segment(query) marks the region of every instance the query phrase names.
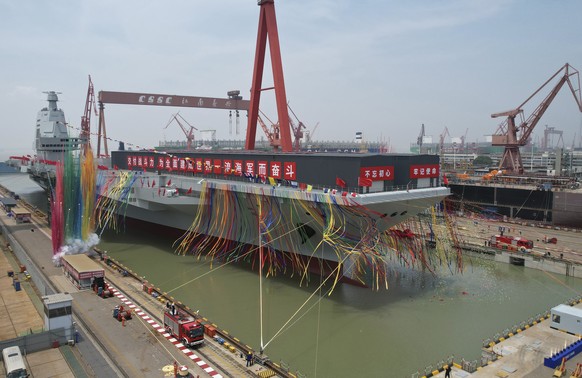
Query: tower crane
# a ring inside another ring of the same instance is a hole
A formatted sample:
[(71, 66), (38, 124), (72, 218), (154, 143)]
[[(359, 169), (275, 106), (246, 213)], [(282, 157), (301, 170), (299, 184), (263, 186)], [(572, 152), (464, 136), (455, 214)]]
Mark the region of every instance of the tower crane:
[[(192, 146), (194, 139), (193, 129), (194, 130), (198, 130), (198, 129), (187, 122), (179, 113), (176, 113), (172, 116), (167, 124), (163, 129), (167, 129), (170, 124), (175, 120), (178, 124), (184, 133), (186, 137), (187, 141), (187, 150), (192, 150)], [(190, 128), (188, 131), (186, 128), (180, 120), (180, 119), (186, 123)]]
[[(582, 113), (582, 103), (580, 89), (580, 83), (579, 72), (567, 63), (566, 63), (528, 98), (516, 108), (508, 111), (492, 114), (491, 118), (504, 117), (508, 117), (499, 126), (497, 130), (492, 136), (492, 146), (505, 146), (505, 150), (499, 165), (499, 169), (512, 173), (522, 174), (524, 170), (521, 155), (519, 148), (526, 145), (533, 130), (551, 103), (565, 83), (567, 83), (575, 99), (579, 109)], [(550, 92), (529, 117), (525, 119), (522, 107), (536, 95), (549, 83), (560, 74), (562, 74), (557, 83)], [(520, 123), (516, 125), (516, 117), (520, 115)]]

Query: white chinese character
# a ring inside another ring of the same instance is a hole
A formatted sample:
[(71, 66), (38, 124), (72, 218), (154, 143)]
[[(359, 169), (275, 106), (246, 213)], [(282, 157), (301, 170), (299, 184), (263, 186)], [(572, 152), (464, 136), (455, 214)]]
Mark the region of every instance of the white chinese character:
[(280, 177), (280, 170), (281, 166), (277, 163), (271, 166), (271, 175), (274, 177)]
[(252, 162), (247, 162), (246, 165), (246, 173), (249, 174), (253, 175), (254, 173), (254, 163)]
[(258, 174), (261, 176), (266, 176), (267, 174), (267, 164), (264, 162), (259, 162), (258, 165)]
[(288, 164), (287, 166), (286, 164), (285, 170), (286, 170), (285, 174), (287, 178), (293, 178), (295, 177), (295, 173), (293, 169), (294, 168), (292, 164)]

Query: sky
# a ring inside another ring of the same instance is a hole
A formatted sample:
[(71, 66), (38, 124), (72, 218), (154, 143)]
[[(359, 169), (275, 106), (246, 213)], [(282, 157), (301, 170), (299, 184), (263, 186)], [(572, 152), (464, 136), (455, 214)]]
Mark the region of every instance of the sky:
[[(516, 108), (566, 63), (582, 70), (581, 24), (582, 2), (575, 0), (451, 0), (425, 1), (359, 0), (275, 0), (287, 98), (294, 113), (313, 132), (313, 140), (354, 141), (356, 131), (363, 132), (364, 141), (386, 141), (394, 152), (408, 152), (425, 124), (425, 134), (437, 142), (446, 127), (454, 139), (466, 135), (467, 142), (482, 142), (497, 129), (501, 119), (491, 119), (490, 114)], [(33, 154), (36, 113), (47, 104), (45, 91), (59, 91), (59, 105), (64, 111), (72, 133), (78, 133), (85, 106), (89, 74), (96, 90), (169, 94), (225, 98), (227, 91), (239, 89), (244, 99), (249, 99), (260, 8), (254, 0), (191, 1), (148, 1), (0, 0), (0, 108), (4, 118), (1, 123), (0, 161), (11, 155)], [(163, 141), (186, 140), (178, 124), (168, 122), (176, 111), (199, 130), (216, 130), (217, 139), (245, 139), (246, 115), (241, 116), (239, 134), (230, 128), (227, 110), (154, 107), (106, 104), (105, 115), (109, 149), (117, 149), (119, 142), (150, 149)], [(570, 90), (564, 86), (533, 131), (533, 140), (539, 143), (546, 125), (562, 131), (565, 147), (581, 145), (582, 115)], [(277, 120), (273, 91), (264, 91), (260, 108), (272, 120)], [(555, 85), (553, 81), (523, 107), (527, 117)], [(273, 86), (269, 63), (267, 59), (262, 88)], [(98, 119), (94, 114), (91, 121), (92, 133), (97, 131)], [(256, 139), (265, 138), (259, 128)], [(196, 140), (203, 136), (195, 130)]]

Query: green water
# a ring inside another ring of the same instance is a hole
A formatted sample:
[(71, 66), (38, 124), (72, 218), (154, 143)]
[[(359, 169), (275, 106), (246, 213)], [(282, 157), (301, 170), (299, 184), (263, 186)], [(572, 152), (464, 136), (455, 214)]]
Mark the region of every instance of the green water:
[[(582, 291), (582, 280), (559, 276), (476, 258), (470, 258), (463, 274), (452, 274), (445, 269), (438, 278), (417, 272), (396, 271), (389, 290), (378, 292), (341, 284), (330, 296), (308, 298), (318, 288), (314, 278), (308, 287), (299, 287), (299, 279), (286, 277), (263, 279), (263, 323), (262, 344), (271, 359), (288, 363), (293, 371), (299, 371), (309, 377), (345, 377), (356, 376), (379, 377), (409, 377), (413, 373), (452, 355), (457, 359), (479, 360), (481, 341), (577, 295)], [(190, 256), (173, 255), (170, 240), (156, 236), (127, 233), (120, 234), (105, 233), (100, 246), (108, 254), (214, 322), (256, 350), (260, 349), (261, 337), (258, 273), (245, 265), (214, 266), (212, 273), (208, 262), (198, 261)], [(297, 312), (295, 319), (288, 321)]]
[[(105, 232), (99, 247), (152, 283), (194, 309), (256, 350), (266, 344), (265, 353), (275, 362), (284, 361), (294, 372), (299, 371), (309, 377), (406, 377), (452, 355), (457, 359), (479, 360), (481, 341), (575, 296), (582, 292), (582, 280), (537, 271), (475, 258), (465, 258), (467, 265), (463, 274), (452, 275), (446, 268), (437, 278), (420, 273), (395, 270), (389, 291), (378, 292), (346, 285), (338, 286), (331, 296), (309, 298), (318, 286), (315, 278), (307, 287), (299, 287), (299, 279), (280, 276), (263, 280), (263, 329), (261, 338), (259, 274), (246, 265), (215, 266), (212, 272), (208, 262), (173, 254), (172, 240), (159, 235), (143, 234), (134, 229), (121, 233)], [(20, 194), (24, 194), (32, 201), (45, 201), (42, 191), (22, 175), (0, 175), (0, 183)], [(297, 311), (298, 315), (294, 320), (288, 321)]]

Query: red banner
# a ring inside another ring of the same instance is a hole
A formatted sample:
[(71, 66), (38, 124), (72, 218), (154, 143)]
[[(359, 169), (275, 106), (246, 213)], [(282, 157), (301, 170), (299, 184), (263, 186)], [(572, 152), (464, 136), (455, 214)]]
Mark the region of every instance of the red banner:
[(410, 178), (434, 178), (439, 177), (439, 164), (428, 164), (424, 165), (410, 165)]
[(276, 179), (284, 179), (293, 181), (297, 179), (296, 162), (284, 162), (260, 160), (259, 161), (249, 160), (244, 161), (240, 160), (226, 160), (206, 158), (194, 158), (188, 157), (182, 158), (175, 156), (127, 156), (127, 166), (129, 170), (136, 167), (147, 168), (155, 168), (169, 172), (176, 171), (201, 173), (208, 174), (212, 173), (217, 174), (230, 174), (241, 175), (245, 174), (253, 177), (257, 175), (263, 178), (272, 177)]
[(375, 167), (360, 167), (360, 178), (367, 179), (374, 181), (394, 180), (394, 166), (377, 166)]

